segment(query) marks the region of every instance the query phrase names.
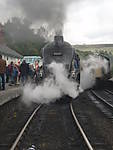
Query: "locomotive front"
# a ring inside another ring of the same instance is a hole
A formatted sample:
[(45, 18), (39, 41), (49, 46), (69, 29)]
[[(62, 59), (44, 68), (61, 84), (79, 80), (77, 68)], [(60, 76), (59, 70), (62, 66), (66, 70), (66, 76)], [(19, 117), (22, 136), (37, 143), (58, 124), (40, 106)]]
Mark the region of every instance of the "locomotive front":
[(75, 79), (79, 84), (80, 82), (80, 65), (79, 60), (80, 60), (78, 55), (75, 52), (75, 51), (71, 45), (63, 40), (63, 36), (55, 36), (53, 42), (48, 44), (44, 47), (42, 51), (43, 63), (43, 75), (44, 77), (48, 76), (49, 73), (48, 66), (50, 64), (53, 62), (65, 64), (64, 65), (67, 71), (68, 75), (68, 77)]

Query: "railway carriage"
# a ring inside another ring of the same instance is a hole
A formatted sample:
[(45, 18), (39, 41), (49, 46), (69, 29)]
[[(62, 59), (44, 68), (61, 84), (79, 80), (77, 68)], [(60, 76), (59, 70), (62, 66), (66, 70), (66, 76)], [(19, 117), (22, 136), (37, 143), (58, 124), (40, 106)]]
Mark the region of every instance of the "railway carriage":
[(106, 86), (110, 86), (111, 84), (110, 80), (109, 82), (108, 80), (113, 77), (113, 56), (111, 55), (106, 54), (102, 53), (104, 54), (98, 54), (99, 57), (105, 61), (106, 61), (105, 67), (104, 65), (103, 67), (101, 66), (95, 69), (93, 69), (94, 77), (95, 75), (96, 82), (94, 87), (98, 88), (101, 87), (99, 88), (103, 87), (102, 88)]
[(107, 80), (111, 78), (113, 74), (113, 59), (112, 55), (110, 56), (111, 55), (100, 54), (98, 55), (102, 58), (100, 59), (103, 59), (107, 62), (105, 67), (100, 67), (96, 69), (95, 69), (94, 73), (95, 71), (95, 76), (97, 80)]

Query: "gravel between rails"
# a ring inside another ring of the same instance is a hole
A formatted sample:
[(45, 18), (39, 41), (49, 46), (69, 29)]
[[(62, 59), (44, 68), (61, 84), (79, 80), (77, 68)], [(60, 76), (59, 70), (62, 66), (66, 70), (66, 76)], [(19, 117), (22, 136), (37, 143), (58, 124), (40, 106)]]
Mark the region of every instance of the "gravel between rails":
[(18, 146), (19, 150), (23, 149), (24, 150), (28, 149), (31, 145), (35, 145), (36, 146), (36, 150), (87, 150), (85, 143), (84, 143), (80, 133), (78, 129), (75, 125), (75, 123), (72, 117), (72, 115), (70, 111), (69, 103), (61, 104), (62, 103), (57, 104), (55, 103), (47, 106), (42, 107), (35, 118), (32, 122), (30, 127), (29, 128), (26, 132), (22, 140)]

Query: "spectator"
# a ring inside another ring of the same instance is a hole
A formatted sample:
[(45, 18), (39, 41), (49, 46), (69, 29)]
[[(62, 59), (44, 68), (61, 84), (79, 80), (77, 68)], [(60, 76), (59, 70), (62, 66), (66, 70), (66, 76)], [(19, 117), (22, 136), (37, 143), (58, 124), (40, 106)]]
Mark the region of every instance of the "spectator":
[(19, 83), (20, 79), (20, 63), (18, 62), (19, 63), (14, 65), (16, 66), (18, 72), (17, 79), (17, 83)]
[(6, 65), (6, 61), (2, 59), (2, 55), (0, 55), (0, 76), (2, 80), (2, 90), (5, 90), (5, 79)]
[(0, 75), (0, 91), (2, 88), (2, 79)]
[(18, 74), (19, 72), (17, 67), (15, 66), (17, 65), (14, 65), (13, 70), (12, 76), (13, 78), (13, 83), (16, 84), (17, 84), (17, 80)]
[(41, 73), (40, 69), (41, 69), (39, 66), (38, 61), (35, 66), (35, 71), (34, 78), (37, 85), (40, 81), (41, 77)]
[(13, 72), (14, 67), (13, 60), (8, 66), (9, 72), (9, 76), (11, 84), (10, 85), (14, 83)]
[(23, 60), (22, 64), (20, 66), (20, 74), (21, 80), (23, 84), (23, 86), (26, 82), (28, 78), (29, 69), (29, 65), (27, 64), (25, 60)]
[(35, 71), (38, 72), (39, 70), (39, 66), (38, 62), (36, 62), (35, 67)]
[(34, 66), (33, 65), (29, 65), (29, 73), (30, 79), (33, 79), (35, 70), (34, 71)]
[(9, 83), (9, 68), (10, 67), (6, 66), (6, 83)]

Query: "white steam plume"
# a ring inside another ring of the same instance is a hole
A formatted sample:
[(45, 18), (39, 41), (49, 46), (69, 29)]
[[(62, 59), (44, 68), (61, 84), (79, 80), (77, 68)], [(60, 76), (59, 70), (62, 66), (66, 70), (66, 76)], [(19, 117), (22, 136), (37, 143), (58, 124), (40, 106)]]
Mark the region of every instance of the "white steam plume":
[[(103, 70), (105, 74), (108, 72), (108, 63), (107, 59), (103, 58), (100, 56), (93, 56), (91, 54), (87, 60), (83, 60), (81, 63), (82, 68), (81, 75), (81, 82), (80, 84), (82, 89), (86, 89), (90, 88), (95, 84), (96, 78), (97, 77), (96, 70), (99, 72), (99, 70), (101, 71)], [(101, 72), (100, 73), (101, 75)]]
[(32, 85), (29, 85), (31, 84), (25, 86), (23, 93), (23, 99), (25, 103), (33, 102), (40, 103), (46, 103), (53, 102), (57, 99), (61, 98), (64, 95), (68, 95), (73, 98), (76, 98), (78, 96), (79, 92), (78, 90), (77, 92), (77, 84), (76, 82), (72, 82), (71, 80), (67, 78), (67, 73), (65, 69), (63, 64), (58, 64), (54, 62), (48, 66), (53, 75), (50, 77), (45, 79), (43, 83), (43, 84), (36, 86), (34, 89)]

